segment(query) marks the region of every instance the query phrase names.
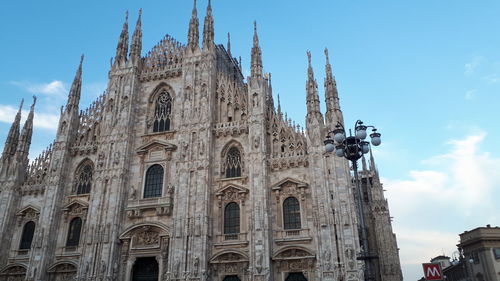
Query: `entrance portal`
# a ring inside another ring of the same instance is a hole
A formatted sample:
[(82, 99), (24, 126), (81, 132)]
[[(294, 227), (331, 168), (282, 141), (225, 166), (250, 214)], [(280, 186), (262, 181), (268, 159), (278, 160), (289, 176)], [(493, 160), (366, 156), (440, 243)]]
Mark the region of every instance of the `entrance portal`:
[(304, 273), (290, 273), (286, 279), (285, 281), (307, 281), (307, 280), (303, 274)]
[(235, 275), (230, 275), (232, 276), (226, 276), (223, 281), (241, 281), (239, 277)]
[(138, 258), (135, 263), (133, 267), (133, 276), (132, 281), (158, 281), (158, 277), (159, 269), (158, 263), (154, 257), (146, 257), (144, 258)]

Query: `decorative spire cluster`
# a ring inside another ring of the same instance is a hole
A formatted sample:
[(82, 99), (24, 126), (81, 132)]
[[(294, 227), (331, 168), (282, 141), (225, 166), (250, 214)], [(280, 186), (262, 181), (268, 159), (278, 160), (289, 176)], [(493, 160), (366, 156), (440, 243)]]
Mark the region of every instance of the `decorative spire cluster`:
[(188, 39), (188, 49), (190, 49), (194, 53), (195, 49), (199, 47), (199, 21), (197, 15), (196, 0), (194, 0), (194, 6), (192, 12), (192, 16), (189, 24)]
[(33, 128), (34, 110), (37, 98), (33, 95), (33, 103), (31, 106), (30, 111), (24, 125), (19, 138), (19, 143), (16, 151), (18, 162), (27, 165), (28, 163), (28, 158), (29, 150), (31, 143)]
[(115, 59), (115, 65), (125, 64), (126, 60), (127, 60), (129, 39), (128, 30), (128, 11), (126, 11), (125, 20), (119, 40), (117, 47)]
[(337, 124), (337, 122), (343, 123), (343, 116), (341, 111), (340, 106), (337, 87), (335, 77), (333, 77), (331, 65), (329, 59), (329, 55), (328, 50), (329, 49), (325, 48), (326, 64), (325, 68), (326, 76), (324, 84), (325, 92), (325, 99), (327, 111), (326, 114), (326, 119), (333, 125)]
[(2, 154), (2, 159), (6, 160), (8, 158), (12, 157), (15, 153), (17, 146), (19, 138), (19, 134), (21, 115), (22, 108), (24, 103), (24, 99), (22, 99), (20, 105), (19, 109), (16, 115), (13, 123), (10, 129), (4, 146), (4, 150)]
[(137, 21), (134, 32), (132, 38), (131, 49), (130, 56), (133, 63), (136, 64), (140, 61), (141, 52), (142, 48), (142, 26), (141, 21), (142, 13), (142, 9), (139, 9), (139, 13)]
[(314, 72), (312, 67), (311, 58), (311, 52), (307, 50), (308, 62), (308, 79), (306, 84), (307, 98), (307, 115), (309, 116), (313, 115), (321, 119), (322, 119), (320, 108), (320, 104), (318, 92), (318, 88), (317, 83), (314, 77)]
[(210, 50), (214, 48), (214, 20), (212, 14), (211, 0), (209, 0), (208, 3), (207, 10), (205, 18), (203, 34), (203, 48), (206, 50)]
[(254, 31), (253, 42), (253, 46), (251, 54), (251, 77), (258, 78), (262, 78), (263, 74), (262, 53), (259, 44), (259, 40), (257, 32), (257, 24), (255, 20), (254, 23)]

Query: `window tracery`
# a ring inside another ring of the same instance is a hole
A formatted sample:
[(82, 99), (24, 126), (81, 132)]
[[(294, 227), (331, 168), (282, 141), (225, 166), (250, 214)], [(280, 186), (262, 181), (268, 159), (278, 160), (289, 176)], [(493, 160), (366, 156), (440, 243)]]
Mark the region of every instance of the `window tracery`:
[(171, 123), (171, 119), (172, 99), (169, 93), (165, 90), (161, 92), (156, 101), (154, 115), (153, 132), (161, 132), (170, 131)]
[(75, 184), (76, 194), (86, 194), (90, 193), (91, 189), (93, 172), (93, 167), (92, 162), (88, 161), (81, 164), (76, 173)]
[(226, 178), (241, 177), (242, 167), (241, 155), (239, 150), (235, 147), (231, 147), (228, 152), (226, 158), (225, 164), (226, 168)]

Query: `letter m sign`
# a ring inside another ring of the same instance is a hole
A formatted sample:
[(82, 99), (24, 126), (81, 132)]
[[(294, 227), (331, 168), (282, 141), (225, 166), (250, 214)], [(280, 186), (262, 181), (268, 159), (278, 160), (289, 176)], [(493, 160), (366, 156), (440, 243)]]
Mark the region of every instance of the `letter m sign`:
[(427, 281), (428, 280), (442, 280), (443, 278), (442, 271), (439, 263), (424, 263), (423, 265), (424, 275)]

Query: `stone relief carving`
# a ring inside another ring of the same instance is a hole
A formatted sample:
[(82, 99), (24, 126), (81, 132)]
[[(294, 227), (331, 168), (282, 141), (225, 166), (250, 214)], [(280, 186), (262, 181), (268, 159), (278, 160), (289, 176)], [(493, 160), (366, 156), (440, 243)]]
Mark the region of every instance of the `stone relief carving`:
[(159, 233), (150, 229), (149, 227), (144, 227), (142, 231), (137, 234), (136, 233), (136, 238), (135, 245), (140, 246), (144, 246), (157, 245), (159, 242)]

